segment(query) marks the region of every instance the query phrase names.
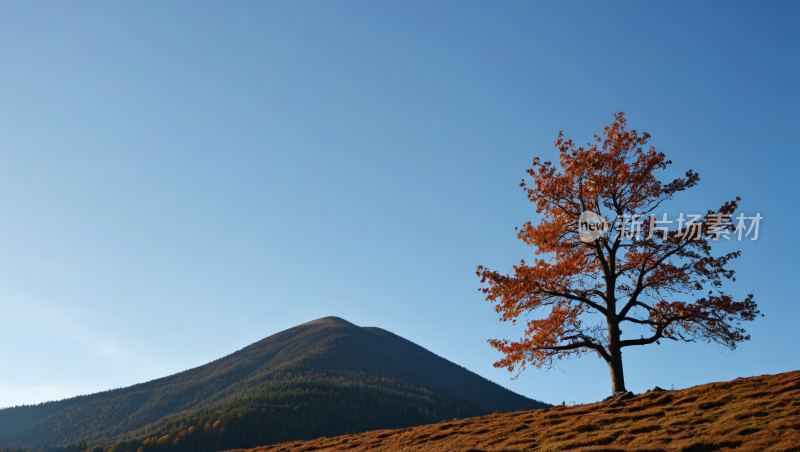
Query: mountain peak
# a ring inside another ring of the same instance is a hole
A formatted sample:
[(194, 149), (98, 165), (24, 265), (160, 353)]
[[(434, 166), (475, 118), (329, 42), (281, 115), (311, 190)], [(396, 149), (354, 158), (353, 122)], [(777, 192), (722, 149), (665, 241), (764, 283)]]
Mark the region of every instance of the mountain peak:
[(307, 322), (303, 323), (292, 328), (289, 330), (296, 328), (312, 326), (339, 326), (354, 327), (358, 327), (358, 326), (346, 320), (339, 317), (333, 316), (328, 316), (320, 318)]
[(357, 326), (346, 320), (339, 317), (333, 316), (328, 316), (324, 317), (305, 323), (308, 324), (319, 323), (330, 322), (338, 324), (353, 326)]

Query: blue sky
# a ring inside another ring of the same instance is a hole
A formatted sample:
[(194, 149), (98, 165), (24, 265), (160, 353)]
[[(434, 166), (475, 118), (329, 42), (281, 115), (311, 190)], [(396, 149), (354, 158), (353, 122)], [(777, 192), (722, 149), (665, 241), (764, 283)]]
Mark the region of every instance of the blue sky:
[(626, 351), (625, 368), (627, 388), (639, 392), (655, 386), (679, 387), (800, 368), (793, 344), (799, 310), (796, 293), (798, 242), (791, 230), (800, 219), (792, 201), (796, 197), (800, 6), (797, 2), (616, 2), (209, 2), (33, 2), (0, 4), (0, 363), (0, 406), (40, 402), (134, 384), (201, 365), (286, 328), (327, 315), (390, 330), (519, 393), (552, 403), (597, 401), (611, 392), (607, 366), (593, 356), (564, 362), (552, 372), (528, 370), (516, 381), (491, 364), (500, 357), (485, 341), (491, 338), (519, 338), (520, 328), (502, 323), (478, 291), (477, 264), (504, 271), (534, 252), (515, 237), (514, 227), (538, 218), (518, 184), (534, 157), (553, 159), (558, 131), (584, 144), (623, 110), (631, 128), (652, 133), (651, 143), (674, 162), (664, 179), (693, 169), (701, 175), (699, 186), (672, 201), (671, 211), (704, 211), (740, 195), (742, 212), (763, 215), (758, 241), (721, 244), (720, 252), (741, 248), (733, 294), (754, 293), (764, 316), (748, 326), (753, 338), (733, 352), (696, 344), (665, 344)]

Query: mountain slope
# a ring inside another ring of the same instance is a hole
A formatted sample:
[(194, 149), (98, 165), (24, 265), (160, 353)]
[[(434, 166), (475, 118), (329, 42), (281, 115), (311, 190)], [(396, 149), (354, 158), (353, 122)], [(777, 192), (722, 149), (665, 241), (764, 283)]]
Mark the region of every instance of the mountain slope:
[(800, 371), (781, 374), (739, 379), (674, 391), (654, 390), (631, 399), (570, 407), (560, 406), (537, 411), (497, 414), (405, 429), (372, 431), (361, 434), (286, 443), (239, 452), (363, 451), (386, 452), (414, 451), (447, 452), (533, 451), (614, 452), (697, 452), (734, 450), (738, 452), (800, 452)]
[[(477, 415), (491, 412), (541, 408), (546, 405), (511, 392), (398, 336), (379, 328), (361, 328), (337, 317), (326, 317), (280, 332), (211, 363), (170, 376), (133, 386), (60, 401), (0, 410), (0, 445), (19, 447), (63, 446), (79, 443), (109, 444), (119, 439), (132, 440), (178, 432), (193, 426), (207, 434), (203, 444), (192, 446), (199, 450), (218, 450), (225, 447), (250, 447), (275, 441), (343, 433), (347, 430), (417, 425), (455, 416)], [(226, 415), (239, 432), (237, 440), (219, 433), (220, 425), (212, 426)]]

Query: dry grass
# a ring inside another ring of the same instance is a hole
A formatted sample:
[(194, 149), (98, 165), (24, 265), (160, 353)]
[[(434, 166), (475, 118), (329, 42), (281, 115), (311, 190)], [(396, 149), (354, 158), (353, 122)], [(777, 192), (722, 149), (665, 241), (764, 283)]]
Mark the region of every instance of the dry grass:
[(645, 393), (630, 400), (500, 414), (397, 430), (380, 430), (360, 434), (285, 443), (249, 450), (253, 452), (414, 451), (455, 451), (470, 452), (509, 451), (571, 451), (578, 452), (601, 451), (656, 451), (697, 452), (734, 450), (739, 452), (800, 451), (800, 371), (757, 377), (703, 385), (683, 390)]

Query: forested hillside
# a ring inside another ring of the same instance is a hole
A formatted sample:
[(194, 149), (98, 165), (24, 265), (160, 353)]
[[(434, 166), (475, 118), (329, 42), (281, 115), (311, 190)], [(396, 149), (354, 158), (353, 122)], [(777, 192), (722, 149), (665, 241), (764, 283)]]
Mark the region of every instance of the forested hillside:
[(147, 452), (151, 449), (204, 452), (257, 446), (295, 439), (306, 439), (381, 428), (398, 428), (494, 412), (541, 408), (547, 405), (513, 393), (400, 337), (379, 328), (361, 328), (336, 317), (327, 317), (283, 331), (209, 364), (164, 378), (126, 388), (54, 402), (0, 410), (0, 445), (18, 449), (63, 448), (73, 451), (104, 447), (112, 452)]
[(240, 452), (296, 452), (319, 451), (376, 452), (542, 452), (566, 451), (573, 452), (696, 452), (726, 451), (747, 452), (800, 452), (800, 371), (705, 384), (681, 390), (667, 391), (659, 388), (628, 398), (577, 406), (559, 406), (536, 411), (495, 414), (404, 429), (381, 430), (303, 441), (289, 442)]

